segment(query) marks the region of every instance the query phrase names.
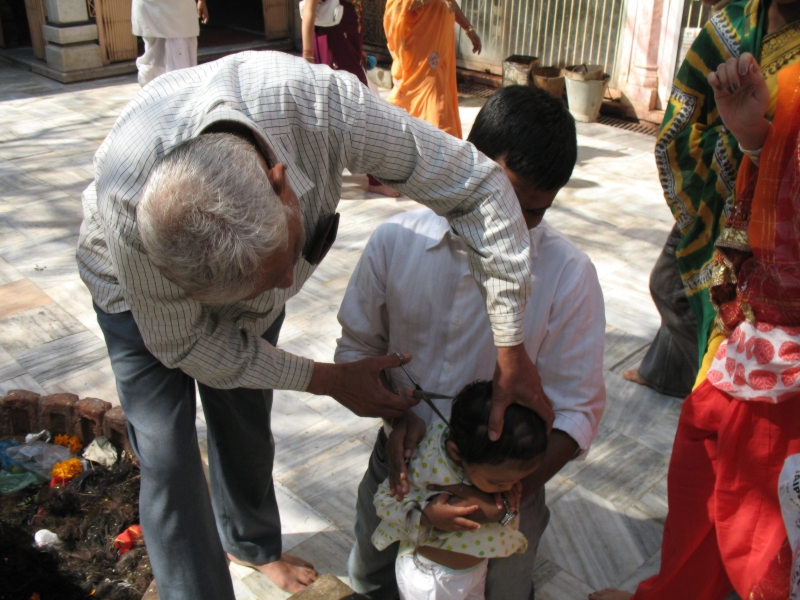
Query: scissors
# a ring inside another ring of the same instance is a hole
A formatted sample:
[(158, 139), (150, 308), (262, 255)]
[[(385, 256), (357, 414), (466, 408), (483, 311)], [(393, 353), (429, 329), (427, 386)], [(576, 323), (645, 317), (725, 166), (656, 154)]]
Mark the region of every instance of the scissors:
[(449, 422), (438, 408), (434, 404), (431, 400), (438, 399), (452, 400), (454, 397), (425, 391), (421, 387), (404, 366), (404, 360), (401, 354), (395, 352), (394, 354), (400, 362), (400, 367), (409, 379), (414, 385), (415, 389), (412, 395), (415, 399), (424, 401), (445, 424), (449, 426)]

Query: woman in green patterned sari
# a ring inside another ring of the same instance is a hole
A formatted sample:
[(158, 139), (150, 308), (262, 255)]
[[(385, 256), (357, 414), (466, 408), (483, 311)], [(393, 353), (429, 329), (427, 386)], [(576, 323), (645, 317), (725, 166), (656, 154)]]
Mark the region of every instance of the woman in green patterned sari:
[(715, 242), (733, 205), (735, 181), (742, 154), (737, 142), (724, 127), (715, 104), (713, 91), (706, 76), (727, 59), (748, 51), (755, 56), (765, 74), (772, 98), (766, 117), (771, 120), (774, 111), (777, 86), (777, 71), (800, 60), (800, 3), (796, 0), (736, 0), (711, 18), (692, 46), (677, 75), (656, 146), (656, 159), (664, 193), (682, 235), (676, 254), (686, 294), (697, 319), (699, 352), (701, 358), (706, 351), (716, 312), (710, 301), (709, 293)]

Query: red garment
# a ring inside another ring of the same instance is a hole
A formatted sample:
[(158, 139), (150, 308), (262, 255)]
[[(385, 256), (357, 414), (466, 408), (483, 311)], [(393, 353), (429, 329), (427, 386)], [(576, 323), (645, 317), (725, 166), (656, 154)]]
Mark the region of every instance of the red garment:
[(800, 452), (800, 397), (779, 404), (738, 401), (705, 381), (684, 401), (668, 472), (668, 513), (663, 538), (660, 574), (640, 583), (633, 600), (722, 600), (733, 588), (745, 600), (784, 600), (788, 599), (792, 559), (777, 494), (778, 477), (787, 456)]

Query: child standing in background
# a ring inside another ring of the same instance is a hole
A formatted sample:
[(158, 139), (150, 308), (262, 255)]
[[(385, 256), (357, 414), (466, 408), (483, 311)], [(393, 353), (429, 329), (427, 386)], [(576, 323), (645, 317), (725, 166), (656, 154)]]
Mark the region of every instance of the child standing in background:
[(463, 388), (453, 401), (450, 426), (434, 420), (409, 463), (410, 491), (401, 502), (391, 496), (388, 479), (382, 483), (375, 496), (375, 507), (382, 521), (371, 539), (380, 551), (399, 540), (396, 573), (401, 600), (423, 598), (432, 600), (483, 599), (488, 559), (526, 552), (528, 541), (519, 531), (519, 522), (511, 512), (499, 523), (478, 524), (463, 518), (476, 510), (477, 506), (460, 508), (455, 519), (450, 506), (446, 512), (441, 510), (449, 495), (427, 489), (429, 485), (448, 485), (460, 483), (474, 486), (487, 493), (521, 496), (521, 480), (540, 467), (547, 447), (547, 435), (544, 422), (530, 409), (514, 403), (507, 410), (502, 436), (494, 443), (488, 439), (488, 423), (491, 410), (492, 382), (478, 381)]

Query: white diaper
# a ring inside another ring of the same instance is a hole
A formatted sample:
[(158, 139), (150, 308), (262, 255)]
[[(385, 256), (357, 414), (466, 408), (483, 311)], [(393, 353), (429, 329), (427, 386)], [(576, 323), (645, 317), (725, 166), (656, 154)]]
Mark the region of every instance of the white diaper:
[(395, 567), (398, 586), (401, 600), (484, 600), (488, 558), (482, 561), (474, 567), (466, 570), (456, 570), (445, 567), (414, 553), (408, 553), (397, 558)]

